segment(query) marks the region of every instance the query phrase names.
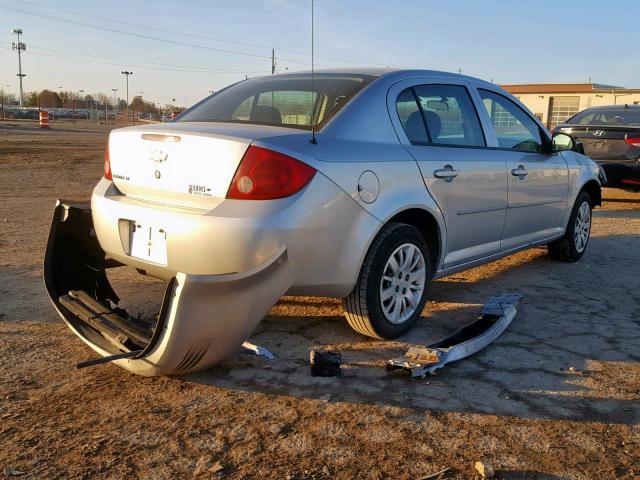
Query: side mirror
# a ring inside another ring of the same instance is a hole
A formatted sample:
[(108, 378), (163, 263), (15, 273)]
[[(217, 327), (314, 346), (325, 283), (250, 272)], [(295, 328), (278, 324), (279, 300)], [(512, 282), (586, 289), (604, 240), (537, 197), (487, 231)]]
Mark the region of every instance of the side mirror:
[(554, 134), (552, 138), (552, 152), (558, 152), (562, 151), (575, 150), (576, 147), (576, 143), (572, 137), (564, 133), (559, 132)]

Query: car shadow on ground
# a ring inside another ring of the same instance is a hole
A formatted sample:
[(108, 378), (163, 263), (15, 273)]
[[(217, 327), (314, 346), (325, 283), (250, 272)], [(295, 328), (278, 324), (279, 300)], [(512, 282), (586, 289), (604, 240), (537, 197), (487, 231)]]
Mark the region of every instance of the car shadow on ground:
[[(626, 245), (640, 240), (638, 235), (592, 237), (590, 249), (583, 261), (572, 264), (553, 262), (541, 248), (519, 253), (515, 261), (505, 260), (434, 282), (423, 317), (410, 333), (395, 341), (368, 339), (352, 331), (342, 316), (340, 300), (327, 298), (285, 297), (275, 306), (250, 340), (266, 347), (277, 356), (271, 361), (240, 353), (211, 370), (182, 377), (187, 381), (234, 389), (339, 402), (385, 405), (429, 410), (503, 415), (525, 418), (538, 418), (635, 424), (640, 422), (639, 393), (632, 388), (640, 373), (640, 322), (634, 312), (640, 302), (640, 297), (633, 291), (627, 302), (619, 302), (613, 292), (626, 287), (624, 279), (633, 278), (632, 274), (622, 270), (635, 268), (633, 262), (618, 261), (618, 275), (611, 276), (599, 255), (633, 256)], [(386, 372), (385, 360), (402, 354), (411, 345), (432, 343), (478, 317), (482, 303), (494, 294), (518, 291), (524, 295), (515, 318), (504, 334), (491, 345), (476, 355), (445, 367), (424, 379), (411, 379), (406, 372)], [(342, 376), (337, 378), (311, 377), (308, 359), (312, 348), (324, 348), (343, 354)], [(605, 272), (608, 276), (606, 284), (601, 281)]]
[[(640, 204), (640, 198), (630, 198), (627, 197), (623, 198), (603, 198), (602, 201), (604, 203), (629, 203)], [(628, 192), (631, 193), (639, 193), (637, 192)]]

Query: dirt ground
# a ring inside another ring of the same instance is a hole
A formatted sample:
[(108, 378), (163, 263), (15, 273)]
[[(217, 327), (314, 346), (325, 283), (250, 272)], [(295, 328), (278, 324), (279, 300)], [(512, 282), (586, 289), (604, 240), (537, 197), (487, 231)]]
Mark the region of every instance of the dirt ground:
[[(41, 131), (30, 123), (0, 125), (0, 472), (24, 478), (261, 478), (418, 479), (449, 467), (439, 478), (474, 478), (474, 461), (490, 462), (504, 479), (640, 479), (640, 195), (605, 189), (604, 207), (595, 212), (592, 239), (585, 257), (575, 265), (553, 262), (543, 249), (535, 249), (435, 282), (424, 315), (415, 331), (396, 343), (365, 339), (348, 328), (337, 299), (283, 297), (251, 338), (277, 355), (271, 362), (241, 353), (212, 370), (179, 378), (141, 378), (110, 364), (76, 371), (75, 363), (95, 356), (60, 320), (48, 300), (41, 280), (44, 249), (55, 198), (87, 198), (102, 172), (102, 156), (108, 128), (99, 125), (55, 124), (51, 131)], [(481, 303), (498, 292), (520, 292), (524, 296), (515, 319), (504, 334), (487, 349), (420, 381), (384, 371), (384, 360), (398, 354), (409, 344), (435, 340), (476, 317)], [(128, 304), (146, 314), (158, 306), (164, 285), (127, 271), (115, 271), (112, 282)], [(343, 353), (344, 376), (333, 379), (311, 377), (308, 365), (308, 350), (321, 345)]]

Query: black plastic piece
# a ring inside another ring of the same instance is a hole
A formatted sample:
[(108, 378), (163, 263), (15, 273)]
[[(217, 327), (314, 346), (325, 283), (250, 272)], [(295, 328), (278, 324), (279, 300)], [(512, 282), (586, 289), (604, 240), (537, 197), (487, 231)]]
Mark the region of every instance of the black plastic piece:
[(75, 368), (80, 369), (88, 367), (111, 362), (117, 360), (136, 357), (141, 354), (143, 350), (137, 350), (135, 351), (125, 352), (108, 356), (101, 357), (87, 360), (77, 363)]
[(342, 355), (338, 353), (328, 351), (316, 350), (311, 350), (310, 355), (310, 360), (311, 372), (313, 376), (328, 377), (335, 377), (341, 374), (341, 368)]

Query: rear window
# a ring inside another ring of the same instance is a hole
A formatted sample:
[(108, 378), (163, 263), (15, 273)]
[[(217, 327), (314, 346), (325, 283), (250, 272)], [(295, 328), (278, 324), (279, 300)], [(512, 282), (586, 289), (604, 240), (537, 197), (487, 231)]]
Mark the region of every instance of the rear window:
[(315, 74), (315, 81), (307, 74), (254, 78), (233, 85), (211, 96), (183, 113), (177, 121), (183, 122), (226, 122), (283, 126), (310, 130), (313, 124), (319, 129), (330, 120), (348, 101), (373, 80), (374, 76), (338, 74)]
[(613, 125), (640, 126), (640, 110), (622, 109), (600, 110), (589, 110), (579, 113), (566, 122), (570, 124), (587, 125)]

